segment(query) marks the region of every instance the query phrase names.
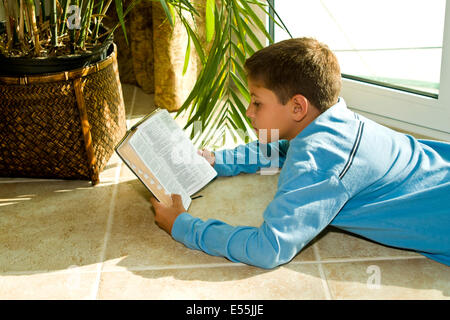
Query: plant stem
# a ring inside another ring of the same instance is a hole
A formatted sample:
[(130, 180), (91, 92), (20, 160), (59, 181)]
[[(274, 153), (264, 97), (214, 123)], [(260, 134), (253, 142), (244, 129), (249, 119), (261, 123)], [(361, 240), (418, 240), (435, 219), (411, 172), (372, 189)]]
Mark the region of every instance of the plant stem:
[[(95, 21), (95, 23), (93, 39), (95, 39), (95, 45), (96, 43), (100, 25), (101, 23), (101, 17), (97, 17)], [(99, 5), (98, 12), (96, 13), (101, 14), (103, 9), (104, 0), (101, 0)]]
[(112, 1), (113, 0), (108, 0), (108, 1), (105, 7), (104, 7), (102, 12), (101, 12), (103, 16), (102, 16), (99, 18), (100, 20), (99, 24), (100, 22), (101, 24), (101, 19), (102, 21), (103, 17), (106, 13)]
[(56, 9), (57, 11), (56, 4), (56, 0), (50, 0), (50, 25), (51, 39), (51, 43), (53, 47), (56, 47), (58, 45), (57, 38), (57, 14)]
[(63, 13), (61, 18), (60, 31), (60, 36), (63, 36), (65, 31), (67, 20), (66, 22), (67, 16), (67, 12), (70, 1), (71, 0), (62, 0), (64, 4), (63, 7)]
[(93, 6), (93, 0), (86, 0), (88, 1), (86, 5), (85, 13), (83, 18), (81, 32), (78, 42), (78, 45), (83, 49), (85, 49), (86, 35), (87, 37), (89, 26), (90, 28), (90, 22), (92, 14)]
[(8, 39), (6, 47), (7, 50), (12, 47), (13, 43), (13, 34), (11, 24), (11, 19), (9, 11), (8, 1), (7, 0), (3, 0), (3, 4), (4, 8), (6, 22), (7, 38)]
[(36, 8), (35, 12), (36, 10), (35, 16), (39, 17), (39, 25), (42, 25), (44, 21), (45, 17), (45, 1), (43, 0), (38, 0), (35, 2)]
[(36, 55), (39, 56), (42, 48), (41, 48), (39, 40), (39, 32), (37, 26), (35, 13), (35, 9), (34, 0), (26, 0), (26, 5), (28, 13), (28, 17), (30, 20), (30, 27), (32, 28), (32, 32), (34, 37), (34, 46), (35, 44), (34, 50)]
[(18, 34), (18, 38), (21, 45), (22, 46), (24, 42), (24, 7), (23, 0), (20, 0), (19, 5), (19, 17)]

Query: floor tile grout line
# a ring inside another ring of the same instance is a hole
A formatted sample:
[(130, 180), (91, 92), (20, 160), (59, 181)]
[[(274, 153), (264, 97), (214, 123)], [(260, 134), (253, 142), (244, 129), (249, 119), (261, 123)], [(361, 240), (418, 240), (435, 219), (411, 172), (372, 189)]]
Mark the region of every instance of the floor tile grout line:
[[(242, 267), (248, 265), (241, 263), (237, 263), (226, 262), (222, 263), (215, 263), (195, 264), (177, 265), (151, 266), (141, 266), (113, 269), (115, 268), (102, 269), (102, 272), (112, 272), (135, 271), (152, 271), (180, 269), (210, 268), (233, 267)], [(292, 261), (287, 264), (289, 265), (303, 265), (314, 264), (345, 263), (361, 262), (382, 261), (395, 261), (417, 259), (428, 259), (424, 256), (392, 256), (390, 257), (372, 257), (348, 258), (325, 260), (317, 261), (313, 260), (305, 261)], [(96, 273), (97, 269), (70, 271), (70, 269), (62, 269), (60, 270), (30, 270), (20, 271), (0, 272), (0, 276), (15, 276), (35, 274), (51, 273), (53, 272), (57, 274), (68, 274), (73, 272), (82, 273)]]
[[(23, 276), (32, 275), (43, 274), (47, 274), (50, 276), (54, 275), (67, 274), (74, 274), (72, 273), (83, 274), (96, 273), (97, 271), (96, 269), (92, 270), (73, 270), (77, 268), (71, 268), (69, 267), (65, 269), (55, 270), (36, 270), (22, 271), (0, 272), (0, 277), (3, 276)], [(76, 267), (80, 266), (74, 265), (72, 266)]]
[[(175, 265), (153, 266), (145, 266), (127, 267), (126, 270), (131, 271), (158, 271), (162, 270), (185, 269), (212, 268), (231, 267), (235, 267), (250, 266), (243, 263), (237, 263), (225, 262), (223, 263), (190, 264), (181, 265), (173, 264)], [(335, 263), (341, 263), (362, 262), (379, 261), (402, 260), (422, 258), (422, 257), (406, 257), (396, 256), (394, 257), (387, 257), (365, 258), (350, 259), (322, 260), (298, 261), (292, 261), (287, 264), (292, 265), (305, 265), (312, 264)], [(120, 272), (124, 269), (120, 268), (116, 269), (112, 268), (108, 270), (103, 270), (103, 272)], [(425, 259), (427, 257), (423, 257)]]
[(330, 290), (326, 276), (324, 272), (319, 251), (317, 244), (313, 244), (313, 250), (315, 258), (317, 262), (318, 267), (322, 285), (323, 287), (326, 300), (330, 300), (332, 299)]
[(95, 281), (92, 289), (91, 296), (92, 301), (97, 299), (97, 298), (103, 267), (106, 256), (106, 252), (108, 243), (110, 236), (111, 231), (114, 217), (114, 211), (116, 202), (116, 198), (118, 189), (118, 182), (120, 177), (121, 167), (122, 166), (118, 166), (115, 173), (115, 179), (116, 183), (114, 185), (112, 193), (111, 200), (109, 208), (108, 217), (105, 234), (103, 239), (103, 243), (102, 248), (100, 254), (100, 262), (97, 264)]
[(335, 258), (323, 260), (321, 260), (322, 265), (323, 264), (334, 263), (344, 263), (361, 262), (382, 261), (395, 261), (417, 259), (427, 259), (427, 257), (423, 256), (384, 256), (379, 257), (371, 257), (349, 258)]
[[(100, 261), (97, 265), (97, 272), (95, 281), (92, 289), (91, 296), (91, 300), (97, 300), (100, 285), (101, 275), (103, 271), (104, 262), (106, 257), (106, 252), (108, 243), (110, 236), (111, 231), (114, 217), (114, 213), (118, 188), (118, 184), (120, 180), (120, 177), (122, 165), (121, 163), (117, 168), (115, 173), (114, 184), (109, 210), (107, 224), (105, 234), (104, 236), (102, 249), (100, 255)], [(133, 92), (129, 114), (127, 119), (130, 119), (133, 113), (136, 95), (137, 88), (135, 85)], [(127, 122), (127, 130), (129, 126)]]

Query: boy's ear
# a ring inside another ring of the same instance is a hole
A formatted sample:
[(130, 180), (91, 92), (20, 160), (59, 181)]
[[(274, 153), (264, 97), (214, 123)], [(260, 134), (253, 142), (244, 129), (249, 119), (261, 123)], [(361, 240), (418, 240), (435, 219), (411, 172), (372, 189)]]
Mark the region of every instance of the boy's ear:
[(298, 121), (300, 121), (305, 118), (308, 112), (309, 106), (309, 100), (304, 96), (300, 94), (297, 94), (292, 97), (290, 101), (291, 103), (291, 114), (293, 118), (293, 120)]

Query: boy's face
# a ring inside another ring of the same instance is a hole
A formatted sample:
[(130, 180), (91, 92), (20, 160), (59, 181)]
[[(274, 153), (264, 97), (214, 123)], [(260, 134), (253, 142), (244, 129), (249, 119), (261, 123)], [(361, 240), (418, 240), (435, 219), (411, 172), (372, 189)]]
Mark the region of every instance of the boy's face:
[(295, 133), (295, 122), (292, 118), (289, 102), (285, 105), (281, 104), (278, 98), (274, 92), (264, 87), (257, 82), (248, 79), (248, 86), (251, 96), (250, 106), (247, 109), (246, 115), (251, 121), (251, 123), (261, 143), (269, 143), (281, 139), (292, 139), (298, 133)]

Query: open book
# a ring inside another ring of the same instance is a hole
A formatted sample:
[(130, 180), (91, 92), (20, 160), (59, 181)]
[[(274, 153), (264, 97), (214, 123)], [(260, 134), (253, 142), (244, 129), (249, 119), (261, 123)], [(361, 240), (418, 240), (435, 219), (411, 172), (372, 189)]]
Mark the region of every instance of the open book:
[(181, 194), (184, 209), (188, 209), (192, 201), (191, 196), (208, 184), (217, 174), (207, 160), (198, 154), (196, 148), (186, 134), (178, 125), (166, 109), (158, 108), (135, 124), (125, 135), (115, 148), (116, 152), (124, 162), (155, 197), (161, 202), (167, 205), (172, 205), (171, 193)]

